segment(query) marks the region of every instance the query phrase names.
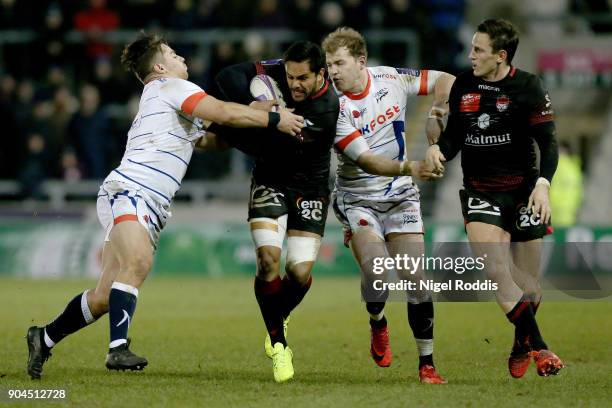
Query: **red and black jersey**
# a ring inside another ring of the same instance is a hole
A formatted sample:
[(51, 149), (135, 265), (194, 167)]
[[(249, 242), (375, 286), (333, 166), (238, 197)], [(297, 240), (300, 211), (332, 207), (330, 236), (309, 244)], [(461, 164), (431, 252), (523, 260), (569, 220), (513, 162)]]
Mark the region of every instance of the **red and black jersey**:
[(237, 129), (222, 127), (216, 127), (212, 130), (232, 146), (254, 157), (255, 161), (253, 176), (257, 183), (273, 186), (291, 187), (301, 189), (328, 189), (331, 149), (334, 140), (339, 108), (338, 98), (331, 84), (326, 80), (321, 89), (309, 98), (299, 103), (293, 101), (287, 83), (284, 65), (280, 59), (255, 63), (243, 63), (226, 68), (217, 76), (216, 81), (223, 99), (248, 104), (254, 100), (249, 90), (250, 81), (255, 75), (264, 73), (276, 80), (284, 96), (288, 108), (295, 108), (294, 113), (305, 117), (306, 126), (302, 131), (302, 141), (273, 129)]
[[(511, 67), (509, 74), (502, 81), (488, 82), (473, 75), (472, 71), (458, 75), (449, 95), (450, 113), (447, 126), (438, 143), (447, 160), (451, 160), (460, 150), (464, 177), (464, 186), (478, 190), (487, 191), (512, 190), (528, 184), (533, 184), (539, 175), (551, 180), (556, 168), (558, 156), (553, 118), (553, 111), (549, 95), (536, 75)], [(538, 143), (542, 157), (540, 171), (537, 167), (534, 140)]]

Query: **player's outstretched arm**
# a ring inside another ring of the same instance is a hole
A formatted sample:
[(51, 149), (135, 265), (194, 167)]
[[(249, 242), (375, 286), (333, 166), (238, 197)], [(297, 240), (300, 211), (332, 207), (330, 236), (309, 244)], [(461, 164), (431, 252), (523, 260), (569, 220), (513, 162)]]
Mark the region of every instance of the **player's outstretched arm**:
[(193, 116), (222, 125), (234, 127), (241, 127), (276, 128), (280, 131), (295, 136), (299, 134), (304, 126), (304, 120), (302, 116), (296, 115), (287, 109), (281, 109), (278, 113), (274, 112), (267, 112), (236, 103), (220, 101), (209, 94), (208, 96), (200, 100), (193, 111)]
[(449, 113), (449, 97), (452, 86), (455, 80), (455, 76), (441, 71), (440, 75), (436, 80), (434, 87), (434, 100), (426, 123), (425, 132), (430, 145), (437, 142), (444, 128), (444, 117)]
[(436, 174), (432, 171), (433, 167), (428, 166), (424, 161), (403, 161), (393, 160), (383, 156), (377, 155), (370, 151), (366, 151), (359, 156), (356, 161), (357, 165), (363, 170), (371, 174), (383, 176), (412, 176), (422, 180), (430, 180), (439, 178), (442, 175)]

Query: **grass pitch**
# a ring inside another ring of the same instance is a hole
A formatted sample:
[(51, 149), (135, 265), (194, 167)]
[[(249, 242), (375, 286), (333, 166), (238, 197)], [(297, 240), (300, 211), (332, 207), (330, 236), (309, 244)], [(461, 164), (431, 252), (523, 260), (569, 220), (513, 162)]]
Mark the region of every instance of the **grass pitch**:
[(271, 364), (263, 351), (264, 327), (252, 290), (252, 278), (218, 279), (150, 278), (141, 290), (135, 317), (130, 333), (133, 351), (149, 358), (149, 366), (142, 372), (108, 372), (103, 365), (108, 343), (108, 317), (59, 343), (46, 365), (41, 381), (31, 381), (25, 371), (28, 350), (23, 336), (30, 325), (46, 323), (62, 310), (66, 302), (94, 282), (69, 280), (37, 281), (0, 278), (0, 391), (0, 405), (6, 402), (6, 389), (67, 389), (68, 395), (66, 402), (28, 401), (9, 406), (63, 406), (112, 407), (135, 406), (268, 407), (335, 406), (365, 407), (552, 406), (609, 406), (612, 374), (612, 303), (564, 302), (544, 302), (538, 314), (540, 327), (548, 344), (565, 362), (567, 367), (557, 377), (539, 378), (532, 367), (522, 380), (511, 379), (505, 365), (514, 331), (495, 303), (436, 303), (435, 358), (437, 367), (450, 383), (444, 386), (426, 386), (418, 383), (416, 348), (407, 324), (405, 305), (391, 302), (387, 308), (394, 359), (391, 368), (378, 368), (369, 357), (369, 332), (367, 313), (359, 298), (358, 279), (331, 279), (315, 276), (311, 291), (292, 316), (288, 339), (294, 353), (295, 378), (292, 382), (280, 385), (273, 382)]

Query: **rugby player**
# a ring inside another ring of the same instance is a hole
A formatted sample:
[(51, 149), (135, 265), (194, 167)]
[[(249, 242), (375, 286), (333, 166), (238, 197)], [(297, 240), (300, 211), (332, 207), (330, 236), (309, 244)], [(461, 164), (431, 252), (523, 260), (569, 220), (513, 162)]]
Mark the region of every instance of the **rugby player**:
[[(523, 377), (533, 357), (539, 376), (555, 375), (563, 366), (562, 360), (549, 350), (541, 335), (535, 317), (541, 298), (541, 290), (537, 278), (539, 269), (542, 237), (547, 234), (551, 215), (549, 200), (549, 189), (558, 161), (558, 151), (550, 97), (537, 76), (514, 67), (511, 63), (519, 42), (517, 30), (510, 22), (502, 19), (490, 19), (481, 23), (473, 37), (469, 56), (473, 70), (459, 75), (452, 88), (450, 98), (450, 114), (447, 126), (439, 141), (427, 150), (427, 160), (439, 170), (444, 170), (443, 162), (452, 159), (460, 150), (464, 188), (459, 192), (467, 235), (473, 249), (480, 254), (487, 253), (486, 270), (489, 277), (498, 283), (497, 301), (509, 320), (515, 327), (515, 337), (507, 366), (513, 378)], [(540, 154), (540, 164), (538, 170), (533, 140), (537, 143)]]
[[(448, 94), (454, 77), (444, 72), (390, 67), (367, 67), (367, 50), (364, 37), (353, 29), (343, 26), (327, 36), (323, 42), (329, 74), (340, 94), (340, 113), (337, 124), (335, 147), (339, 153), (339, 164), (333, 198), (333, 207), (338, 218), (344, 225), (345, 239), (362, 271), (362, 292), (370, 318), (371, 336), (370, 354), (378, 366), (388, 367), (392, 360), (388, 326), (384, 311), (388, 292), (372, 292), (373, 275), (371, 262), (375, 257), (403, 254), (418, 257), (424, 253), (423, 236), (424, 232), (419, 201), (419, 192), (411, 177), (397, 177), (373, 176), (363, 171), (358, 164), (362, 154), (367, 151), (392, 159), (404, 160), (406, 153), (404, 137), (406, 106), (409, 96), (434, 94), (434, 102), (426, 128), (427, 137), (433, 143), (440, 134), (439, 120), (446, 114)], [(409, 323), (416, 341), (419, 355), (419, 378), (422, 383), (441, 384), (447, 382), (436, 371), (433, 360), (433, 305), (430, 294), (424, 291), (415, 291), (408, 294), (407, 311)], [(416, 281), (424, 278), (423, 270), (401, 277)]]
[(288, 111), (266, 112), (235, 103), (219, 101), (205, 92), (198, 86), (188, 81), (187, 67), (183, 58), (175, 53), (165, 40), (154, 35), (144, 35), (124, 48), (122, 62), (144, 85), (138, 112), (128, 133), (126, 150), (120, 165), (107, 176), (98, 192), (97, 210), (99, 219), (106, 232), (102, 258), (102, 270), (96, 289), (87, 290), (73, 298), (57, 318), (43, 327), (30, 327), (26, 335), (29, 352), (27, 371), (33, 380), (41, 377), (43, 365), (50, 355), (50, 349), (65, 337), (90, 324), (108, 312), (110, 325), (110, 343), (105, 365), (109, 369), (142, 370), (148, 363), (146, 359), (132, 353), (128, 347), (128, 329), (133, 319), (140, 287), (150, 271), (155, 247), (160, 233), (170, 216), (170, 206), (173, 196), (179, 188), (196, 143), (205, 134), (204, 121), (212, 121), (231, 126), (273, 128), (292, 135), (299, 134), (303, 125), (303, 118)]
[[(278, 85), (289, 107), (304, 117), (306, 126), (302, 130), (299, 139), (284, 138), (269, 130), (247, 131), (211, 125), (207, 138), (212, 146), (225, 143), (255, 157), (248, 215), (251, 232), (257, 255), (257, 268), (254, 290), (268, 333), (264, 344), (266, 353), (272, 359), (275, 382), (285, 382), (293, 377), (292, 351), (287, 345), (286, 333), (291, 311), (302, 301), (312, 283), (311, 271), (318, 253), (326, 222), (330, 194), (329, 181), (331, 148), (336, 136), (336, 123), (339, 111), (338, 98), (326, 75), (324, 54), (320, 46), (311, 42), (299, 41), (291, 45), (286, 51), (282, 60), (275, 60), (237, 64), (221, 71), (216, 79), (219, 95), (226, 99), (269, 109), (272, 104), (255, 101), (249, 90), (249, 84), (256, 75), (263, 74), (270, 76)], [(422, 177), (432, 176), (421, 162), (400, 161), (378, 156), (368, 151), (363, 153), (358, 163), (369, 171), (395, 175), (417, 173)], [(280, 258), (285, 234), (287, 238), (286, 275), (280, 279)], [(255, 137), (254, 133), (266, 133), (265, 137)]]

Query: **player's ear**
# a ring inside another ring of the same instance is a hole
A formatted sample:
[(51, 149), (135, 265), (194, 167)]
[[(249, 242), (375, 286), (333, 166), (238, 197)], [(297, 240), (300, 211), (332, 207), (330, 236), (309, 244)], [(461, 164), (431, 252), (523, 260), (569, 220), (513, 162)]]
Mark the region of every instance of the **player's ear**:
[(364, 68), (366, 67), (366, 57), (363, 55), (362, 55), (358, 57), (358, 62), (361, 67)]
[(164, 64), (158, 62), (153, 65), (153, 72), (160, 74), (163, 74), (167, 72), (167, 69)]
[(505, 61), (507, 61), (507, 51), (502, 49), (497, 53), (498, 55), (497, 61), (498, 63), (502, 63)]
[(319, 77), (324, 78), (325, 78), (325, 70), (326, 72), (325, 68), (321, 68), (319, 72), (318, 72), (316, 76), (317, 76), (317, 80)]

